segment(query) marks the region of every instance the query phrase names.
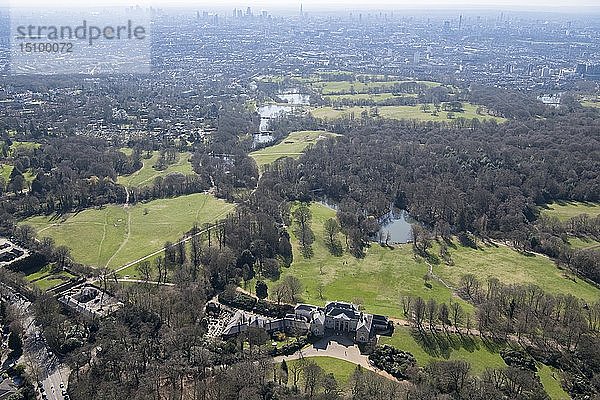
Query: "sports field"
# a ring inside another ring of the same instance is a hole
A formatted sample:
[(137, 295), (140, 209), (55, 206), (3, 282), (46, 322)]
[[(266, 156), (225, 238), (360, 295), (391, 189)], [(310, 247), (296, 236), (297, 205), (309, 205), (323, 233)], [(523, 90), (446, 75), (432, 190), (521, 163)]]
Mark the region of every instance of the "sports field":
[(276, 145), (264, 148), (260, 150), (250, 153), (250, 157), (254, 158), (259, 168), (267, 164), (270, 164), (278, 159), (286, 157), (297, 158), (305, 151), (307, 147), (326, 137), (338, 136), (336, 134), (324, 131), (299, 131), (290, 133), (283, 141)]
[(100, 209), (88, 209), (78, 213), (61, 216), (41, 216), (30, 218), (22, 222), (33, 226), (38, 232), (39, 237), (49, 236), (53, 238), (58, 245), (65, 245), (71, 248), (73, 258), (78, 262), (97, 267), (117, 268), (160, 249), (166, 241), (173, 241), (179, 238), (193, 226), (195, 222), (199, 225), (208, 222), (213, 222), (221, 218), (236, 206), (202, 193), (168, 199), (162, 199), (136, 205), (126, 208), (122, 206), (110, 205)]
[(448, 119), (448, 112), (442, 110), (436, 115), (433, 114), (434, 107), (431, 104), (428, 111), (424, 112), (421, 105), (409, 106), (391, 106), (369, 107), (362, 107), (358, 106), (341, 108), (323, 107), (312, 110), (311, 113), (314, 117), (329, 120), (344, 117), (353, 117), (357, 119), (361, 118), (362, 114), (366, 111), (369, 116), (374, 116), (372, 111), (377, 110), (377, 115), (383, 118), (396, 119), (406, 119), (422, 121), (451, 121), (460, 117), (467, 119), (492, 120), (499, 122), (505, 122), (504, 118), (492, 116), (486, 113), (483, 115), (476, 113), (478, 106), (468, 103), (462, 103), (463, 107), (463, 112), (453, 112), (453, 117)]
[[(185, 175), (189, 175), (194, 174), (190, 161), (191, 153), (178, 153), (178, 159), (175, 163), (170, 165), (166, 169), (158, 171), (154, 167), (159, 158), (159, 151), (154, 151), (150, 159), (142, 159), (143, 167), (139, 170), (130, 175), (124, 176), (119, 176), (117, 182), (122, 185), (129, 187), (140, 187), (152, 185), (155, 178), (160, 176), (163, 177), (172, 173), (181, 173)], [(127, 151), (122, 151), (127, 154)]]

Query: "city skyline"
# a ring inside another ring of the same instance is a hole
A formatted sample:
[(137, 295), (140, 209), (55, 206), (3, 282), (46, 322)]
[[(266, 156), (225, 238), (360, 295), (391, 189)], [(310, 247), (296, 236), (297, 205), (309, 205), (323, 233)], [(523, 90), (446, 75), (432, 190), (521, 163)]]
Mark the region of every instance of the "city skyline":
[[(416, 10), (429, 8), (444, 9), (454, 8), (459, 9), (501, 9), (524, 10), (534, 9), (538, 10), (542, 7), (547, 10), (557, 9), (573, 11), (580, 9), (600, 8), (597, 2), (593, 0), (575, 0), (571, 1), (563, 0), (546, 1), (542, 0), (531, 0), (525, 4), (516, 0), (487, 0), (474, 2), (466, 0), (426, 0), (418, 2), (411, 0), (377, 0), (370, 2), (354, 2), (350, 8), (345, 0), (332, 0), (325, 2), (316, 0), (290, 1), (262, 0), (226, 0), (217, 2), (202, 0), (114, 0), (103, 1), (101, 5), (84, 5), (78, 0), (56, 0), (51, 3), (52, 7), (84, 7), (88, 8), (103, 7), (134, 6), (173, 7), (219, 9), (236, 7), (245, 8), (249, 7), (259, 9), (299, 9), (301, 4), (305, 11), (364, 9), (409, 9)], [(41, 7), (48, 8), (49, 2), (41, 0), (27, 0), (19, 1), (9, 0), (3, 4), (10, 8)]]

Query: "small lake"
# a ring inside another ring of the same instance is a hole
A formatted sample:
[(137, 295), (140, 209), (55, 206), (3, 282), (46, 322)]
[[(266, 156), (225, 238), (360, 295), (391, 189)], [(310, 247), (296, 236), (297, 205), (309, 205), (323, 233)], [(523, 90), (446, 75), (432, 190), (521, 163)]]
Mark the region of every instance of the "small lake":
[(288, 104), (295, 105), (309, 105), (310, 103), (310, 95), (306, 94), (298, 93), (285, 93), (283, 94), (279, 94), (278, 97), (288, 102)]
[(257, 111), (260, 116), (261, 120), (260, 121), (259, 132), (269, 132), (269, 122), (271, 118), (274, 118), (281, 114), (291, 112), (293, 108), (291, 105), (268, 104), (268, 105), (259, 106)]
[[(412, 240), (412, 225), (415, 221), (410, 216), (406, 210), (394, 209), (378, 220), (381, 226), (380, 230), (384, 242), (389, 231), (390, 237), (389, 244), (399, 244), (410, 243)], [(338, 211), (339, 206), (326, 198), (317, 202), (333, 210)], [(372, 240), (377, 241), (376, 237), (372, 238)]]
[(389, 231), (390, 237), (389, 244), (398, 244), (412, 242), (412, 224), (413, 222), (406, 210), (393, 210), (380, 219), (381, 228), (380, 231), (384, 240)]

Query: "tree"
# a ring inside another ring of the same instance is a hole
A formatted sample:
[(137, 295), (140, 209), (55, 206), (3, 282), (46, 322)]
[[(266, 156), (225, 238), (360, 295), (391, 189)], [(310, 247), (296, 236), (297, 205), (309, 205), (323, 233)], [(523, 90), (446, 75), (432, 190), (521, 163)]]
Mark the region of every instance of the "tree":
[(426, 303), (421, 297), (417, 297), (412, 303), (413, 305), (411, 318), (419, 330), (419, 331), (423, 331), (423, 321), (425, 317), (426, 309)]
[(150, 280), (152, 267), (151, 269), (151, 264), (149, 261), (145, 260), (137, 264), (136, 267), (137, 272), (139, 272), (145, 282), (151, 281)]
[(447, 325), (450, 323), (449, 318), (449, 309), (446, 303), (442, 303), (439, 307), (438, 316), (440, 321), (441, 321), (444, 331), (447, 331)]
[(197, 279), (198, 271), (201, 265), (202, 247), (202, 239), (201, 235), (196, 233), (191, 237), (190, 244), (190, 259), (192, 270), (192, 278), (194, 281)]
[(264, 281), (260, 280), (256, 282), (255, 289), (256, 295), (260, 300), (264, 299), (268, 297), (268, 287)]
[(311, 228), (312, 213), (308, 205), (304, 203), (302, 203), (294, 210), (293, 215), (296, 226), (294, 230), (302, 249), (303, 258), (311, 258), (313, 254), (312, 245), (314, 241), (314, 234)]
[(64, 246), (57, 246), (54, 252), (54, 257), (56, 261), (57, 267), (61, 270), (65, 268), (68, 264), (70, 259), (71, 254), (70, 253), (70, 249), (66, 246), (62, 245)]
[(470, 300), (474, 301), (479, 295), (480, 291), (480, 283), (474, 274), (463, 274), (460, 279), (460, 290), (463, 294), (465, 296)]
[(288, 275), (284, 277), (283, 283), (287, 290), (287, 296), (288, 301), (293, 303), (297, 301), (299, 297), (302, 292), (302, 285), (299, 279), (292, 275)]
[(412, 240), (414, 249), (422, 256), (425, 256), (427, 253), (427, 249), (431, 247), (431, 235), (427, 229), (418, 224), (413, 224), (411, 229), (412, 235)]
[(9, 180), (8, 186), (8, 190), (12, 191), (16, 194), (22, 192), (25, 187), (25, 179), (21, 172), (16, 168), (14, 168), (11, 173)]
[(279, 376), (279, 384), (282, 385), (287, 385), (288, 381), (288, 375), (289, 375), (287, 363), (285, 359), (281, 362), (279, 369), (280, 369)]
[(283, 231), (280, 235), (278, 245), (278, 252), (282, 259), (284, 266), (289, 267), (293, 261), (293, 257), (292, 246), (290, 242), (290, 237), (288, 231)]
[(34, 242), (37, 234), (35, 229), (31, 226), (27, 224), (23, 224), (16, 227), (14, 235), (17, 241), (25, 246), (31, 246)]
[(464, 316), (464, 311), (460, 303), (456, 302), (452, 302), (450, 306), (452, 318), (452, 321), (455, 328), (458, 329), (460, 324), (462, 323)]
[(340, 231), (340, 226), (335, 218), (331, 218), (326, 220), (324, 224), (324, 228), (326, 235), (325, 242), (330, 252), (334, 255), (341, 255), (342, 251), (342, 245), (337, 236)]
[(16, 353), (20, 353), (22, 350), (22, 345), (23, 345), (20, 334), (15, 330), (14, 330), (10, 332), (10, 333), (8, 341), (8, 346), (12, 351)]
[(323, 283), (321, 282), (319, 282), (316, 288), (318, 294), (320, 299), (323, 300), (324, 298), (324, 288), (325, 288)]
[(438, 307), (437, 302), (433, 299), (429, 299), (426, 306), (426, 315), (429, 322), (429, 327), (432, 332), (434, 331), (434, 326), (437, 319), (438, 313)]
[(304, 392), (308, 394), (309, 399), (314, 397), (316, 391), (325, 375), (324, 370), (312, 360), (306, 362), (303, 368), (304, 386)]

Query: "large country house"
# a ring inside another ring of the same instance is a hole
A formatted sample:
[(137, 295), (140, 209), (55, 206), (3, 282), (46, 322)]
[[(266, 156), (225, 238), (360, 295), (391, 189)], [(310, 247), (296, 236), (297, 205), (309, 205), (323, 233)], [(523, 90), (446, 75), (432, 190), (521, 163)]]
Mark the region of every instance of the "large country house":
[(311, 333), (319, 338), (329, 334), (344, 334), (352, 338), (357, 343), (367, 343), (378, 333), (386, 332), (392, 329), (392, 324), (386, 317), (362, 312), (355, 304), (335, 301), (327, 303), (325, 308), (307, 304), (298, 304), (294, 309), (294, 313), (287, 315), (283, 318), (275, 319), (237, 311), (223, 331), (223, 337), (231, 337), (246, 331), (251, 326), (261, 327), (270, 333), (279, 331), (289, 333), (302, 334)]

